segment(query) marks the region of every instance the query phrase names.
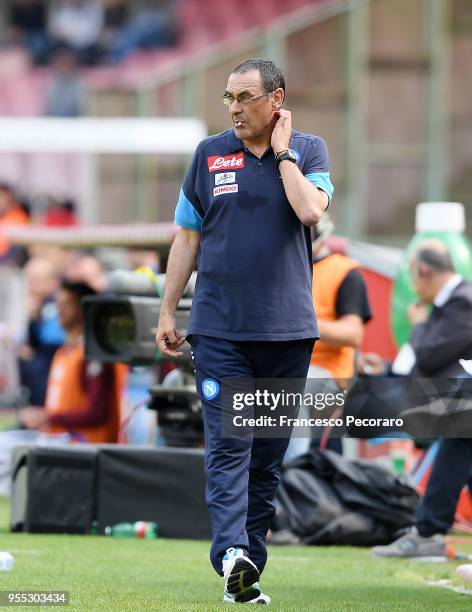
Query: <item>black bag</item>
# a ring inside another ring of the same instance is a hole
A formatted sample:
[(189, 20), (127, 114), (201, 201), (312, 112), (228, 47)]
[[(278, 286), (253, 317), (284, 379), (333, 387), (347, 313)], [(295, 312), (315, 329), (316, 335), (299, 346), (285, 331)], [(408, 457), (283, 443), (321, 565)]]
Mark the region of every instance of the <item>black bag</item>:
[(274, 541), (278, 541), (277, 532), (282, 532), (287, 540), (308, 544), (339, 544), (371, 546), (392, 541), (398, 531), (413, 524), (415, 511), (419, 497), (415, 490), (402, 479), (371, 461), (351, 461), (332, 451), (317, 449), (296, 459), (283, 468), (276, 500), (276, 511), (272, 526)]

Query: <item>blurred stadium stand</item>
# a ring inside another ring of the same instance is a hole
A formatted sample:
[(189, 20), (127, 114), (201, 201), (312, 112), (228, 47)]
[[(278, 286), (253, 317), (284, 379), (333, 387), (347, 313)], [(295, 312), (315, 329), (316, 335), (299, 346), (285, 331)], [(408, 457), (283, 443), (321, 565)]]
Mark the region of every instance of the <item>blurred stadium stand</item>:
[[(354, 238), (399, 244), (412, 233), (415, 205), (422, 200), (444, 200), (469, 202), (472, 185), (472, 110), (469, 93), (472, 87), (472, 4), (469, 0), (285, 0), (242, 0), (236, 4), (211, 0), (181, 0), (175, 4), (178, 21), (178, 43), (175, 47), (135, 53), (120, 65), (102, 65), (83, 72), (88, 91), (87, 114), (95, 116), (199, 116), (205, 121), (211, 134), (228, 128), (227, 111), (221, 104), (220, 95), (232, 66), (251, 56), (269, 56), (283, 65), (288, 87), (287, 107), (293, 112), (297, 129), (320, 134), (329, 142), (336, 193), (335, 213), (338, 232)], [(171, 156), (141, 156), (103, 155), (96, 159), (95, 171), (101, 184), (98, 221), (122, 223), (132, 220), (159, 222), (171, 221), (179, 185), (189, 160)], [(24, 51), (8, 49), (0, 53), (0, 71), (4, 92), (0, 100), (0, 115), (35, 115), (41, 112), (49, 75), (47, 67), (31, 68)], [(72, 157), (65, 181), (63, 164), (46, 159), (37, 163), (29, 157), (27, 162), (1, 157), (1, 178), (19, 178), (28, 169), (27, 187), (42, 189), (45, 175), (58, 190), (75, 184), (81, 179)], [(472, 223), (472, 206), (467, 206), (468, 224)]]
[(0, 77), (2, 84), (2, 95), (0, 99), (0, 114), (7, 116), (28, 116), (42, 114), (42, 99), (47, 78), (46, 72), (39, 70), (32, 70), (27, 52), (23, 49), (15, 48), (0, 52)]

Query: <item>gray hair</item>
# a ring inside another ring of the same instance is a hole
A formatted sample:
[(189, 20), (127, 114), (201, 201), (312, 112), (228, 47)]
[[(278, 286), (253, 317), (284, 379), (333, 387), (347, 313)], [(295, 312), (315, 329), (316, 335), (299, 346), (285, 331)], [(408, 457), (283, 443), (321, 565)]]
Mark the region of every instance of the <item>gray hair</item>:
[(282, 88), (285, 95), (285, 78), (280, 68), (271, 60), (259, 58), (254, 58), (241, 62), (231, 73), (244, 73), (253, 70), (258, 70), (260, 74), (262, 83), (264, 88), (267, 92), (272, 92), (278, 88)]
[(425, 245), (419, 247), (412, 257), (412, 261), (417, 264), (421, 263), (425, 264), (433, 270), (434, 272), (439, 273), (454, 272), (455, 270), (453, 262), (449, 251), (445, 245), (440, 249), (432, 245)]

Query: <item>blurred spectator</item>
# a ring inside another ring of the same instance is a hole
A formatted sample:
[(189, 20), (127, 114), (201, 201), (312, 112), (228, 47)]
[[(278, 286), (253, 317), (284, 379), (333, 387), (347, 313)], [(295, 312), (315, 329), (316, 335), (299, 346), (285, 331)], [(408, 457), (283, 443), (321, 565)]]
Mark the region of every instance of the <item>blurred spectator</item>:
[(65, 45), (74, 51), (80, 64), (93, 65), (99, 60), (99, 41), (103, 24), (103, 9), (99, 0), (59, 0), (51, 9), (49, 21), (49, 31), (53, 42), (59, 45)]
[[(137, 50), (146, 50), (161, 47), (169, 47), (175, 45), (177, 37), (176, 17), (173, 3), (163, 0), (141, 0), (135, 3), (137, 5), (129, 21), (120, 28), (109, 43), (108, 60), (114, 64), (124, 60), (132, 53)], [(111, 2), (116, 5), (124, 2)]]
[(85, 89), (80, 76), (77, 57), (73, 50), (63, 45), (55, 49), (51, 65), (53, 70), (51, 80), (47, 89), (45, 114), (50, 116), (65, 117), (74, 117), (82, 115), (85, 107)]
[(30, 402), (36, 405), (43, 405), (45, 400), (47, 379), (54, 352), (65, 342), (65, 333), (59, 323), (57, 307), (55, 302), (59, 281), (54, 268), (50, 262), (45, 259), (35, 258), (29, 260), (24, 269), (26, 278), (27, 292), (28, 325), (25, 343), (19, 350), (20, 384), (28, 389)]
[(59, 291), (57, 304), (60, 322), (67, 334), (66, 344), (57, 351), (54, 357), (48, 381), (45, 408), (31, 406), (20, 411), (19, 416), (20, 421), (26, 428), (54, 433), (69, 432), (83, 441), (95, 443), (117, 443), (120, 423), (120, 402), (123, 385), (122, 368), (114, 364), (102, 364), (96, 361), (85, 361), (83, 336), (84, 328), (81, 307), (81, 298), (96, 293), (87, 284), (65, 282)]
[(80, 254), (76, 259), (71, 262), (65, 272), (66, 279), (72, 282), (85, 283), (89, 285), (96, 291), (100, 292), (104, 290), (106, 286), (106, 274), (100, 262), (95, 256)]
[(160, 258), (157, 251), (148, 249), (130, 248), (127, 251), (127, 256), (129, 264), (132, 270), (144, 267), (150, 268), (156, 275), (160, 270)]
[(46, 8), (44, 0), (9, 0), (7, 18), (10, 30), (8, 37), (10, 43), (15, 44), (23, 44), (29, 51), (33, 59), (36, 63), (44, 63), (48, 60), (50, 45), (46, 31)]
[(5, 183), (0, 183), (0, 264), (4, 263), (8, 263), (21, 266), (24, 262), (24, 249), (10, 245), (7, 240), (4, 234), (5, 229), (12, 226), (28, 224), (29, 220), (28, 215), (17, 199), (11, 186)]
[[(326, 241), (334, 229), (334, 225), (326, 212), (315, 227), (315, 239), (312, 245), (313, 261), (313, 299), (321, 338), (316, 342), (312, 356), (305, 391), (312, 394), (331, 392), (335, 394), (346, 389), (355, 373), (355, 352), (361, 345), (364, 332), (364, 326), (372, 317), (365, 282), (360, 272), (357, 262), (341, 254), (332, 253)], [(288, 462), (295, 457), (308, 451), (308, 447), (315, 448), (319, 447), (323, 435), (329, 433), (321, 428), (317, 431), (311, 427), (311, 438), (292, 438), (283, 461)], [(326, 448), (342, 453), (342, 441), (340, 437), (334, 437), (327, 440)], [(306, 410), (302, 405), (301, 412)]]
[(127, 0), (101, 0), (104, 8), (104, 24), (101, 36), (101, 46), (103, 51), (107, 52), (114, 42), (118, 34), (126, 25), (130, 15), (129, 4)]
[(73, 258), (73, 250), (49, 244), (32, 244), (28, 249), (29, 258), (35, 258), (46, 259), (53, 267), (56, 270), (59, 277), (64, 278), (65, 274), (64, 272), (68, 267), (69, 260)]
[[(463, 397), (470, 408), (471, 400), (471, 377), (464, 364), (472, 359), (472, 285), (455, 272), (451, 256), (446, 246), (436, 239), (420, 243), (410, 262), (412, 285), (420, 300), (409, 306), (408, 314), (412, 327), (408, 343), (402, 347), (392, 367), (393, 373), (427, 379), (449, 379), (456, 397)], [(453, 526), (458, 499), (462, 489), (470, 479), (472, 464), (472, 438), (445, 438), (441, 442), (424, 495), (417, 509), (415, 523), (409, 530), (388, 546), (377, 546), (372, 549), (373, 556), (382, 557), (448, 559), (445, 534)], [(374, 373), (379, 372), (381, 364), (371, 357), (365, 362)], [(454, 420), (454, 412), (446, 403), (445, 409)]]
[(130, 13), (128, 0), (101, 0), (104, 8), (104, 30), (110, 29), (111, 31), (119, 28), (126, 24), (129, 18)]
[(66, 199), (62, 201), (56, 199), (52, 197), (49, 197), (46, 213), (39, 220), (40, 224), (55, 227), (63, 227), (78, 226), (80, 223), (79, 219), (76, 214), (76, 207), (73, 201)]
[[(175, 9), (175, 3), (164, 0), (138, 0), (132, 3), (127, 0), (58, 0), (51, 2), (48, 16), (48, 3), (44, 0), (9, 0), (7, 17), (9, 28), (7, 39), (10, 44), (26, 46), (36, 64), (48, 63), (55, 48), (61, 51), (66, 46), (76, 58), (79, 64), (94, 65), (101, 60), (102, 55), (111, 63), (117, 63), (124, 60), (135, 51), (174, 46), (177, 41), (177, 19)], [(76, 116), (57, 113), (49, 113), (61, 116)]]

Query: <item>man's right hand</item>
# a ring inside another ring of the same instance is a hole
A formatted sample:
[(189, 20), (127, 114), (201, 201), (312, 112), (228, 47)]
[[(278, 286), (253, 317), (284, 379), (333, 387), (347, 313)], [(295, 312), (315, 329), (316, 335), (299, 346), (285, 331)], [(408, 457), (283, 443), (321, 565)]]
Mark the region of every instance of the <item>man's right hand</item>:
[(183, 355), (183, 353), (176, 350), (185, 342), (185, 336), (180, 333), (175, 327), (175, 319), (173, 315), (161, 313), (158, 324), (155, 341), (161, 353), (169, 357), (177, 358)]
[(172, 245), (167, 265), (164, 294), (161, 304), (161, 308), (155, 341), (162, 354), (172, 358), (180, 357), (184, 353), (176, 351), (185, 341), (185, 337), (175, 327), (174, 312), (195, 266), (200, 244), (200, 233), (189, 229), (180, 228)]

